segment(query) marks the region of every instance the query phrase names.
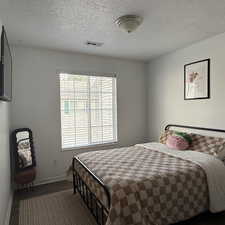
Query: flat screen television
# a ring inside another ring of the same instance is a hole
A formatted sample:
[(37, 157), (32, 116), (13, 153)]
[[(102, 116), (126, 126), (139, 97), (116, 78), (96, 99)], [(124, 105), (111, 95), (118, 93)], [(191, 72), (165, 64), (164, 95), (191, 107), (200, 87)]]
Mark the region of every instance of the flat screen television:
[(8, 41), (5, 30), (4, 26), (2, 26), (1, 41), (1, 53), (0, 72), (0, 100), (7, 101), (11, 101), (12, 99), (12, 58)]

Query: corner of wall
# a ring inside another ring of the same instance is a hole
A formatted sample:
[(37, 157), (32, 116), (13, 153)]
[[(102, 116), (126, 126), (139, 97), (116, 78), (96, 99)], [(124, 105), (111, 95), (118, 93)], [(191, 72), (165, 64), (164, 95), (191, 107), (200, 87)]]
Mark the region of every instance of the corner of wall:
[(13, 198), (14, 198), (13, 191), (9, 197), (8, 205), (6, 211), (5, 220), (4, 221), (4, 225), (9, 225), (10, 224), (11, 210), (12, 212), (11, 208), (12, 210)]

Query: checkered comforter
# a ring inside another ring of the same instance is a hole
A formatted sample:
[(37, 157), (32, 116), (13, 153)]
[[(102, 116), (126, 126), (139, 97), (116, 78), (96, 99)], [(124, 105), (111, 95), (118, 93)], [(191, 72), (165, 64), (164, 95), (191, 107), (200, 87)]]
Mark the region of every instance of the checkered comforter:
[[(148, 149), (138, 146), (129, 147), (109, 150), (85, 153), (79, 155), (79, 159), (96, 175), (105, 183), (109, 190), (111, 195), (111, 205), (109, 209), (109, 214), (106, 225), (166, 225), (171, 224), (188, 219), (208, 209), (209, 200), (207, 182), (205, 173), (201, 167), (194, 163), (160, 152)], [(88, 174), (88, 173), (77, 164), (76, 169), (86, 182), (92, 191), (97, 194), (100, 201), (106, 206), (106, 197), (103, 190)]]

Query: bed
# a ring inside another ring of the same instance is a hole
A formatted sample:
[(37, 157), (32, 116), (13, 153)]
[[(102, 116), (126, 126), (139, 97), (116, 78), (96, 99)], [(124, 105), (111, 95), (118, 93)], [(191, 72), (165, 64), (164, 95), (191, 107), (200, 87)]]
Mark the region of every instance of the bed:
[[(222, 161), (213, 156), (199, 152), (189, 151), (175, 151), (167, 148), (164, 144), (158, 143), (148, 143), (133, 146), (102, 151), (83, 153), (73, 158), (73, 179), (74, 193), (79, 192), (79, 193), (99, 225), (166, 225), (175, 223), (189, 219), (205, 211), (219, 212), (225, 209), (225, 167)], [(173, 127), (203, 130), (215, 132), (225, 133), (224, 130), (194, 127), (177, 125), (169, 125), (164, 129), (168, 130)], [(223, 178), (224, 182), (220, 182)]]

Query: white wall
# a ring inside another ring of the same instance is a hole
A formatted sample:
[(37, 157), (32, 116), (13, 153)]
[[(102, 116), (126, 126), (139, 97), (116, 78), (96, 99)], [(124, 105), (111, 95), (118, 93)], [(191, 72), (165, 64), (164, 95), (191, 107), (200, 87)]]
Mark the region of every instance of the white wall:
[[(175, 52), (158, 58), (150, 62), (148, 66), (148, 115), (149, 137), (152, 141), (158, 138), (159, 134), (166, 124), (171, 123), (225, 129), (225, 34), (222, 34), (190, 46), (184, 49), (179, 50)], [(204, 100), (184, 100), (183, 88), (184, 84), (184, 64), (199, 60), (209, 58), (211, 59), (211, 98)]]
[[(10, 167), (10, 159), (9, 140), (9, 126), (10, 126), (9, 122), (10, 114), (9, 110), (10, 104), (6, 102), (4, 102), (0, 100), (0, 225), (4, 225), (8, 224), (12, 200), (11, 184)], [(0, 21), (0, 32), (1, 34), (2, 25)]]
[(37, 163), (37, 182), (44, 182), (50, 179), (57, 179), (63, 177), (67, 168), (71, 162), (72, 157), (75, 153), (85, 151), (61, 151), (60, 142), (60, 112), (59, 89), (57, 71), (60, 70), (71, 72), (83, 72), (116, 73), (118, 78), (117, 80), (118, 94), (118, 130), (119, 146), (123, 146), (130, 145), (144, 141), (147, 133), (146, 114), (147, 110), (146, 73), (146, 65), (140, 62), (93, 56), (81, 54), (72, 54), (47, 50), (14, 46), (14, 78), (13, 76), (14, 85), (13, 92), (14, 96), (12, 104), (12, 129), (23, 127), (27, 127), (31, 128), (34, 134), (34, 141), (36, 149)]

